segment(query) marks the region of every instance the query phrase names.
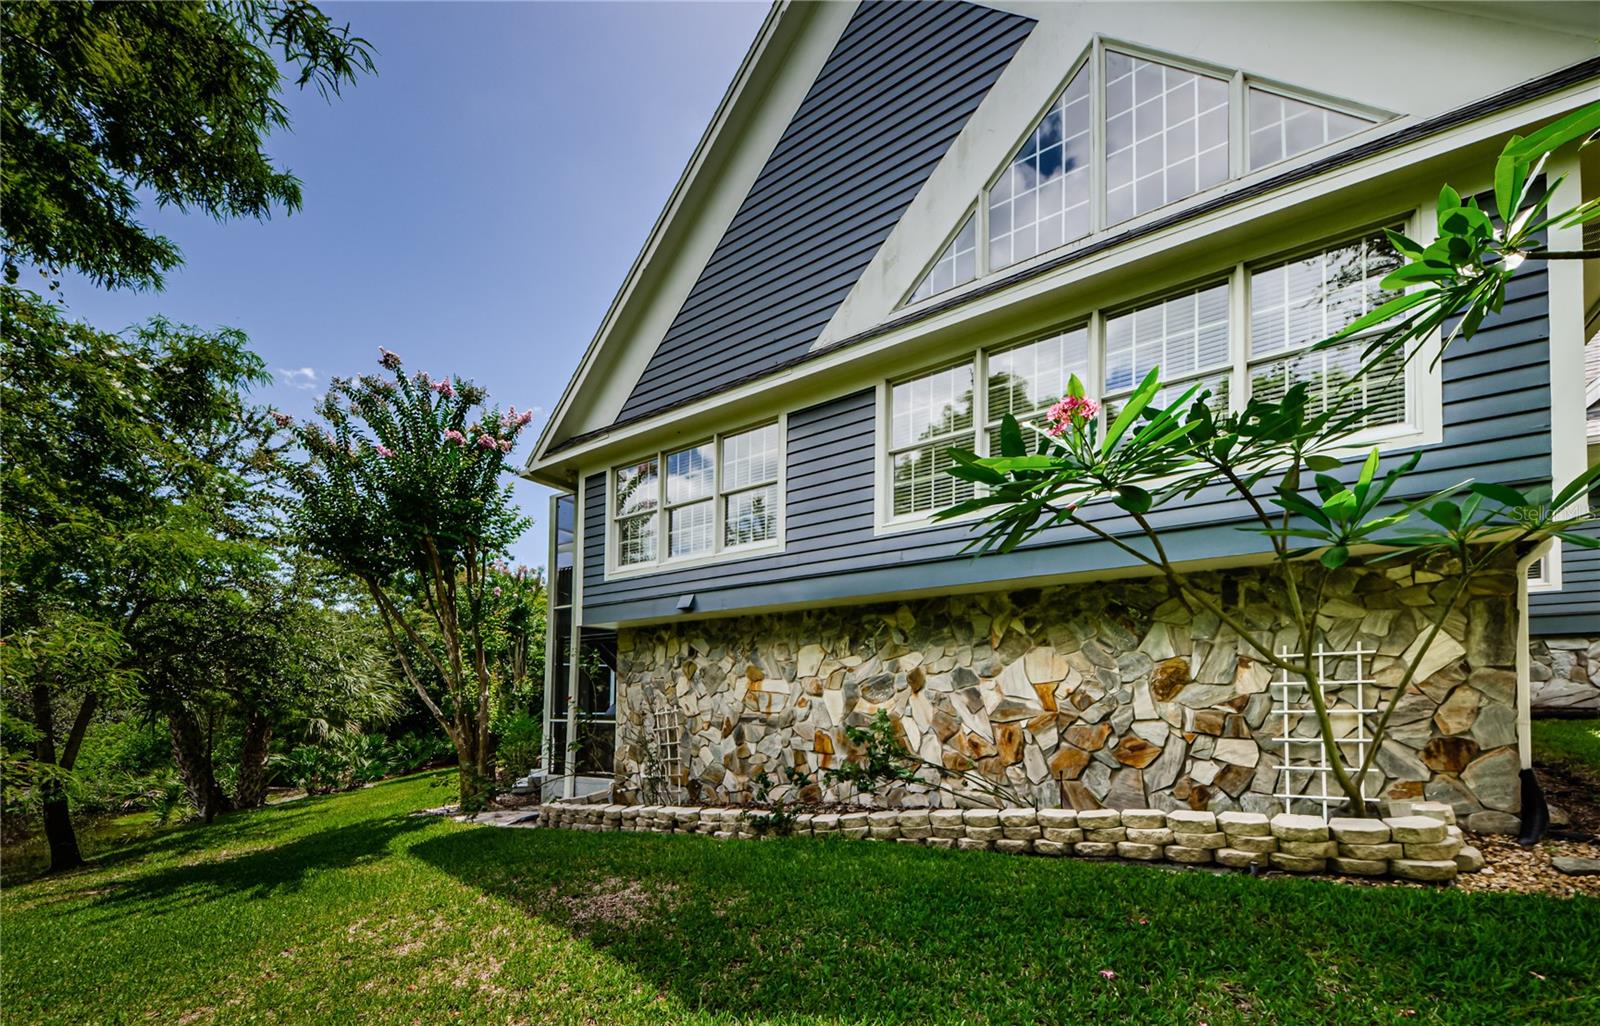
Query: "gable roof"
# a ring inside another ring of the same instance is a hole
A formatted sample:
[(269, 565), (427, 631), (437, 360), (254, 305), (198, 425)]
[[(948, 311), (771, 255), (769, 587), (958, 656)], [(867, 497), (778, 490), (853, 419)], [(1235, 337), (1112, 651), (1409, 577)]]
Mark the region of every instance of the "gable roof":
[[(1399, 95), (1417, 97), (1410, 114), (1354, 146), (1289, 164), (1069, 248), (902, 311), (905, 297), (972, 208), (973, 195), (1037, 117), (1043, 99), (1059, 90), (1073, 55), (1091, 38), (1121, 39), (1148, 32), (1153, 52), (1215, 52), (1218, 59), (1268, 59), (1186, 4), (1173, 5), (1169, 16), (1147, 24), (1141, 12), (1114, 5), (1053, 5), (1011, 0), (984, 0), (1023, 22), (1018, 45), (927, 174), (845, 296), (818, 337), (785, 355), (768, 352), (734, 368), (716, 349), (684, 349), (682, 388), (663, 398), (640, 396), (647, 364), (669, 369), (660, 342), (683, 324), (692, 294), (704, 288), (751, 205), (807, 107), (827, 80), (823, 69), (853, 54), (845, 33), (862, 31), (868, 11), (909, 17), (911, 12), (966, 11), (980, 19), (1001, 13), (971, 4), (796, 3), (780, 0), (633, 268), (526, 467), (527, 476), (558, 487), (571, 487), (581, 466), (571, 454), (607, 447), (607, 459), (629, 446), (657, 445), (705, 431), (707, 419), (765, 416), (761, 390), (804, 388), (798, 367), (822, 356), (833, 367), (843, 348), (907, 330), (1044, 274), (1056, 279), (1083, 260), (1241, 204), (1413, 144), (1594, 78), (1599, 61), (1569, 62), (1592, 47), (1526, 31), (1509, 45), (1508, 65), (1486, 81), (1433, 76), (1424, 66), (1353, 102), (1375, 108)], [(1259, 11), (1274, 14), (1279, 47), (1261, 73), (1274, 85), (1309, 66), (1307, 95), (1331, 97), (1344, 81), (1344, 64), (1326, 59), (1322, 48), (1281, 45), (1303, 36), (1302, 7), (1270, 3), (1238, 14), (1260, 29)], [(1330, 23), (1349, 39), (1383, 42), (1445, 18), (1404, 5), (1384, 9), (1376, 27), (1366, 7), (1351, 7)], [(788, 234), (811, 223), (790, 216), (747, 239), (745, 254), (793, 248)], [(738, 302), (726, 314), (733, 324), (761, 323), (765, 306)], [(1082, 12), (1090, 10), (1130, 22), (1085, 23)], [(839, 121), (839, 132), (855, 137), (859, 119)], [(891, 46), (883, 51), (890, 62), (909, 51)], [(779, 259), (771, 273), (783, 279), (790, 265)], [(1486, 35), (1485, 22), (1466, 19), (1478, 36)], [(1511, 87), (1518, 73), (1546, 72)], [(877, 186), (895, 188), (895, 178), (879, 176)], [(1496, 89), (1486, 96), (1469, 91), (1491, 83)]]
[(622, 408), (622, 419), (646, 414), (714, 390), (727, 382), (768, 370), (804, 352), (814, 342), (1034, 24), (1031, 19), (965, 2), (918, 4), (868, 0), (859, 6)]

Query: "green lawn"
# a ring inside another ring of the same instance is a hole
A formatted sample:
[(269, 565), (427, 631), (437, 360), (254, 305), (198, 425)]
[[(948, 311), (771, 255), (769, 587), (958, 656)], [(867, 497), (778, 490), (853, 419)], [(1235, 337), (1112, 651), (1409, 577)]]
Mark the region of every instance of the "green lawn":
[(1600, 903), (1234, 876), (837, 841), (719, 842), (705, 837), (501, 830), (405, 816), (444, 797), (434, 775), (228, 818), (209, 828), (185, 828), (100, 857), (89, 871), (7, 887), (2, 899), (5, 1023), (307, 1024), (835, 1022), (1114, 1023), (1592, 1023), (1600, 1020)]
[(1600, 776), (1600, 719), (1548, 719), (1532, 721), (1532, 735), (1536, 760), (1560, 762), (1579, 767), (1592, 775)]

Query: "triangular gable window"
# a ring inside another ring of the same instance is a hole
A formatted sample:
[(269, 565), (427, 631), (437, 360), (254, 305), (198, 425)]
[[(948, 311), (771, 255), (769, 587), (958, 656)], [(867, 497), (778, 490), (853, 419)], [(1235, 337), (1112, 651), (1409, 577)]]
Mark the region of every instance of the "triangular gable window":
[(993, 269), (1008, 266), (1087, 235), (1090, 229), (1091, 100), (1088, 64), (1077, 72), (989, 191), (989, 259)]
[[(1189, 63), (1182, 58), (1140, 54), (1133, 45), (1115, 47), (1096, 41), (1057, 97), (980, 199), (975, 277), (998, 271), (1214, 188), (1236, 178), (1356, 134), (1383, 119), (1377, 113), (1340, 108), (1293, 95), (1291, 89), (1258, 83), (1246, 72)], [(931, 272), (910, 299), (915, 302), (948, 287)]]
[(1252, 85), (1248, 91), (1249, 127), (1249, 168), (1255, 170), (1351, 135), (1373, 124), (1373, 120), (1302, 100), (1292, 98)]
[(941, 293), (972, 280), (976, 277), (976, 215), (969, 215), (957, 234), (914, 290), (909, 302), (917, 302)]

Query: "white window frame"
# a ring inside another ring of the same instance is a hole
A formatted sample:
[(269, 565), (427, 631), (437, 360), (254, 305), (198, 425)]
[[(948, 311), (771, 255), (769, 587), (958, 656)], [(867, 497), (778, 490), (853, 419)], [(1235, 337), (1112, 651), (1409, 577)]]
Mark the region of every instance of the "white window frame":
[(1556, 592), (1562, 589), (1562, 539), (1555, 538), (1543, 554), (1533, 565), (1538, 567), (1540, 572), (1537, 576), (1530, 574), (1527, 581), (1527, 588), (1530, 593), (1539, 593)]
[(892, 394), (894, 386), (959, 367), (968, 366), (974, 369), (973, 424), (973, 444), (981, 455), (985, 450), (987, 404), (986, 383), (987, 361), (985, 352), (980, 350), (963, 358), (944, 361), (880, 383), (877, 388), (875, 463), (875, 521), (886, 526), (922, 526), (932, 521), (933, 512), (894, 514), (893, 475), (893, 459), (896, 454), (954, 438), (956, 433), (921, 440), (899, 448), (893, 445)]
[[(875, 401), (874, 533), (881, 535), (974, 519), (977, 513), (935, 523), (932, 513), (894, 514), (892, 454), (904, 450), (892, 448), (892, 387), (954, 366), (969, 365), (974, 369), (974, 452), (987, 455), (989, 415), (988, 377), (989, 355), (1081, 327), (1087, 327), (1089, 375), (1084, 381), (1087, 394), (1101, 404), (1127, 396), (1132, 389), (1120, 389), (1110, 397), (1105, 390), (1107, 318), (1227, 281), (1229, 363), (1185, 374), (1170, 384), (1182, 384), (1224, 373), (1229, 374), (1229, 411), (1238, 412), (1248, 403), (1251, 365), (1289, 357), (1302, 350), (1297, 348), (1252, 361), (1249, 350), (1251, 271), (1270, 266), (1396, 225), (1425, 245), (1430, 240), (1420, 208), (1412, 208), (1284, 249), (1232, 263), (1224, 268), (1134, 299), (1094, 310), (1042, 330), (1007, 338), (877, 383)], [(1349, 455), (1377, 446), (1387, 451), (1442, 442), (1442, 370), (1414, 357), (1406, 363), (1406, 414), (1401, 422), (1354, 431), (1334, 452)], [(1410, 355), (1436, 341), (1436, 336), (1412, 344)]]
[[(1393, 113), (1312, 92), (1232, 68), (1151, 48), (1134, 42), (1096, 34), (1082, 52), (1071, 60), (1044, 107), (1037, 111), (998, 169), (991, 173), (980, 190), (974, 209), (977, 227), (976, 282), (998, 271), (1025, 266), (1051, 253), (1074, 248), (1112, 230), (1126, 230), (1242, 180), (1273, 172), (1289, 162), (1313, 159), (1334, 147), (1352, 145), (1361, 135), (1393, 119)], [(1221, 182), (1112, 224), (1108, 218), (1105, 59), (1107, 50), (1227, 82), (1228, 88), (1228, 174)], [(1002, 175), (1008, 172), (1039, 123), (1080, 71), (1088, 71), (1090, 102), (1089, 228), (1087, 233), (1051, 249), (998, 268), (991, 266), (989, 216), (990, 194)], [(1261, 89), (1281, 97), (1326, 108), (1371, 122), (1366, 128), (1256, 169), (1249, 168), (1248, 105), (1250, 88)], [(915, 285), (901, 302), (911, 306)]]
[[(1254, 272), (1368, 236), (1389, 228), (1396, 228), (1415, 240), (1421, 218), (1419, 212), (1414, 209), (1389, 218), (1370, 222), (1364, 226), (1240, 264), (1239, 275), (1234, 282), (1237, 294), (1232, 310), (1242, 319), (1239, 347), (1235, 355), (1235, 378), (1230, 393), (1240, 397), (1234, 409), (1241, 409), (1249, 394), (1251, 370), (1256, 366), (1279, 362), (1308, 351), (1310, 346), (1301, 345), (1261, 357), (1253, 357), (1250, 351), (1250, 312), (1252, 308), (1251, 286)], [(1339, 449), (1343, 451), (1380, 444), (1391, 447), (1440, 441), (1442, 435), (1442, 410), (1424, 401), (1429, 380), (1439, 376), (1439, 368), (1420, 367), (1417, 359), (1408, 359), (1405, 371), (1405, 416), (1397, 423), (1364, 428), (1352, 434)], [(1413, 342), (1408, 348), (1407, 357), (1413, 357), (1421, 344)], [(1370, 332), (1353, 337), (1350, 341), (1371, 337)]]
[[(980, 214), (975, 207), (969, 207), (965, 214), (959, 218), (956, 227), (940, 246), (932, 258), (925, 266), (899, 304), (905, 306), (927, 303), (947, 295), (984, 276), (986, 266), (985, 259), (980, 252), (986, 244), (987, 228), (987, 216)], [(914, 298), (916, 293), (951, 249), (963, 230), (970, 222), (974, 233), (973, 276), (938, 292), (934, 292), (920, 299)]]
[[(1351, 139), (1393, 117), (1393, 115), (1375, 108), (1360, 106), (1349, 101), (1299, 89), (1253, 75), (1244, 75), (1242, 130), (1244, 134), (1242, 152), (1241, 175), (1255, 174), (1307, 156)], [(1249, 167), (1249, 94), (1251, 89), (1267, 92), (1280, 98), (1315, 106), (1366, 121), (1366, 127), (1292, 155), (1284, 156), (1255, 168)]]
[[(787, 448), (787, 413), (774, 418), (720, 432), (614, 464), (606, 473), (606, 527), (605, 578), (611, 580), (725, 562), (745, 557), (783, 552), (786, 544)], [(653, 460), (657, 466), (656, 560), (626, 564), (620, 563), (620, 519), (615, 513), (618, 473)], [(722, 447), (724, 439), (773, 426), (777, 427), (777, 479), (724, 490)], [(765, 541), (733, 545), (725, 544), (725, 500), (729, 497), (772, 486), (777, 495), (774, 538)], [(669, 504), (667, 500), (666, 456), (708, 444), (713, 447), (713, 480), (711, 493), (706, 497)], [(713, 505), (713, 545), (710, 552), (676, 558), (669, 555), (671, 510), (707, 501)]]

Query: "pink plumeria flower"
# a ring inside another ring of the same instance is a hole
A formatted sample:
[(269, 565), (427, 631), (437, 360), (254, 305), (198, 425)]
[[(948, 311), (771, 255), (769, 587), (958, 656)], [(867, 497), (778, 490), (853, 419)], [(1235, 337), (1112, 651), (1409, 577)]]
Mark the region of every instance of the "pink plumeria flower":
[(1059, 438), (1072, 424), (1090, 421), (1099, 411), (1099, 404), (1092, 400), (1075, 396), (1066, 396), (1051, 407), (1047, 412), (1046, 416), (1050, 423), (1046, 431)]

